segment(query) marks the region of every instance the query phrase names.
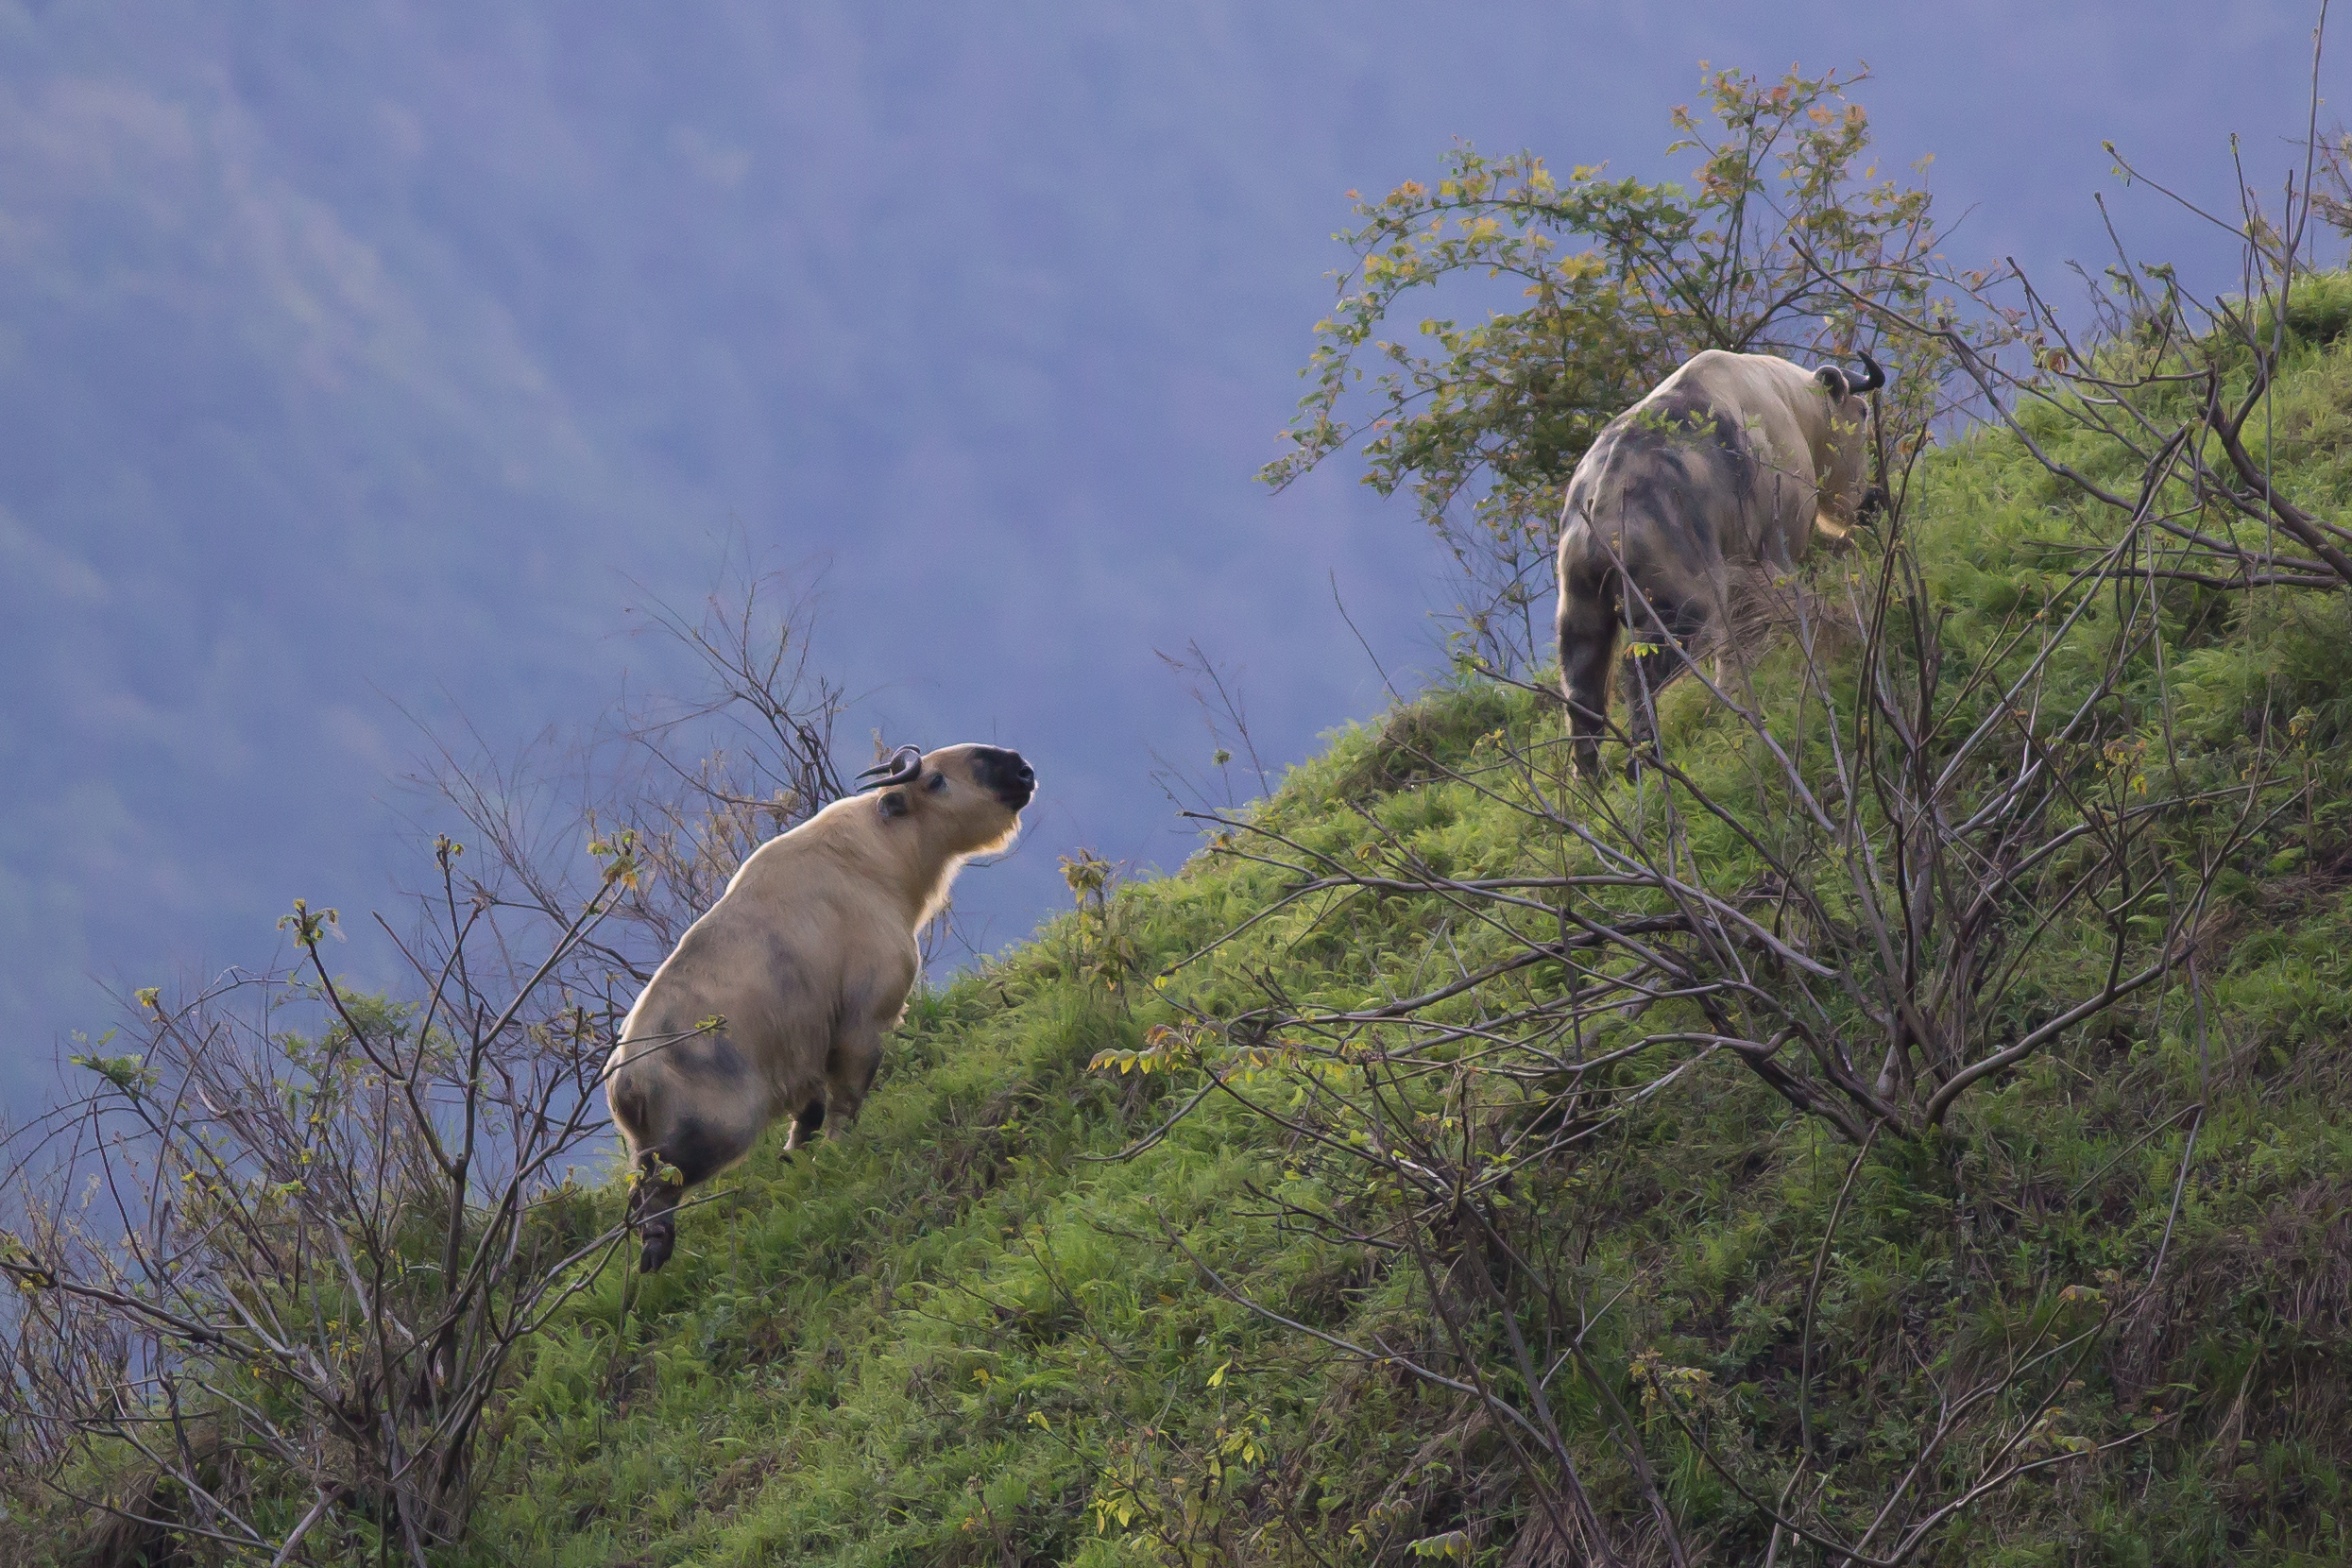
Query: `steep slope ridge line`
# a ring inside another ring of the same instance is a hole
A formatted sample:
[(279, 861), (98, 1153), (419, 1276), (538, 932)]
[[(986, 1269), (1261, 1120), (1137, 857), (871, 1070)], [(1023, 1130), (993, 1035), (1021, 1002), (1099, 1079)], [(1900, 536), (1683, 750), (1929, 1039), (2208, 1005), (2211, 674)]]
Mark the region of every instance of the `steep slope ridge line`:
[[(1410, 1261), (1302, 1232), (1282, 1211), (1346, 1197), (1282, 1126), (1216, 1094), (1132, 1163), (1093, 1163), (1155, 1128), (1203, 1082), (1150, 1027), (1178, 1020), (1150, 978), (1281, 895), (1277, 869), (1209, 852), (1168, 879), (1134, 885), (915, 1005), (859, 1133), (788, 1169), (763, 1151), (675, 1265), (639, 1296), (620, 1346), (618, 1277), (539, 1355), (512, 1405), (481, 1561), (927, 1561), (1408, 1560), (1411, 1542), (1535, 1562), (1555, 1552), (1478, 1404), (1349, 1357), (1221, 1299), (1183, 1250), (1305, 1328), (1404, 1355), (1450, 1354)], [(2292, 726), (2305, 803), (2219, 875), (2195, 997), (2182, 976), (1980, 1091), (1944, 1133), (1853, 1152), (1744, 1076), (1702, 1067), (1527, 1185), (1598, 1309), (1580, 1350), (1639, 1426), (1666, 1501), (1714, 1561), (1758, 1557), (1767, 1527), (1734, 1480), (1797, 1429), (1800, 1320), (1816, 1298), (1808, 1422), (1821, 1485), (1883, 1493), (1902, 1472), (1945, 1346), (1992, 1347), (2099, 1327), (2098, 1296), (2170, 1248), (2160, 1297), (2098, 1334), (2060, 1396), (2007, 1438), (2039, 1457), (2140, 1434), (2139, 1442), (2031, 1477), (1954, 1522), (1924, 1559), (2318, 1562), (2344, 1555), (2352, 1146), (2338, 1118), (2352, 1032), (2352, 852), (2342, 805), (2352, 712), (2352, 627), (2341, 596), (2223, 598), (2188, 586), (2163, 602), (2180, 736), (2215, 772), (2228, 771), (2263, 711)], [(1481, 739), (1557, 740), (1557, 714), (1521, 692), (1478, 684), (1431, 692), (1294, 773), (1256, 819), (1335, 857), (1364, 843), (1366, 817), (1458, 877), (1509, 877), (1522, 855), (1476, 792), (1434, 776), (1474, 762)], [(1920, 501), (1922, 557), (1964, 651), (2068, 571), (2085, 519), (2012, 440), (1987, 435), (1933, 459)], [(1222, 974), (1277, 971), (1293, 997), (1353, 1008), (1397, 980), (1431, 918), (1409, 901), (1304, 901), (1229, 943)], [(2341, 346), (2302, 354), (2282, 383), (2273, 458), (2305, 494), (2341, 502), (2352, 488), (2352, 359)], [(1634, 1477), (1608, 1458), (1611, 1415), (1590, 1392), (1564, 1384), (1554, 1407), (1605, 1508), (1637, 1508)], [(1722, 726), (1695, 687), (1663, 703), (1666, 739), (1694, 770), (1737, 766), (1708, 747)], [(2056, 985), (2086, 954), (2053, 937), (2028, 957)], [(1675, 1415), (1709, 1430), (1734, 1474), (1702, 1463)], [(1289, 1101), (1276, 1066), (1251, 1092), (1274, 1111)]]
[[(1761, 1561), (1776, 1511), (1860, 1539), (1878, 1502), (1954, 1490), (2010, 1461), (2034, 1468), (1948, 1519), (1911, 1561), (2303, 1563), (2344, 1560), (2352, 1408), (2352, 1139), (2342, 1124), (2352, 1015), (2352, 608), (2341, 593), (2222, 593), (2182, 581), (2155, 600), (2178, 767), (2224, 782), (2257, 763), (2279, 779), (2279, 809), (2215, 867), (2192, 962), (1973, 1087), (1943, 1120), (1849, 1140), (1700, 1041), (1628, 1062), (1609, 1114), (1534, 1081), (1517, 1116), (1561, 1118), (1554, 1154), (1494, 1185), (1534, 1219), (1536, 1278), (1585, 1311), (1571, 1340), (1517, 1352), (1559, 1317), (1544, 1300), (1490, 1311), (1467, 1272), (1426, 1269), (1405, 1222), (1429, 1197), (1348, 1151), (1348, 1127), (1317, 1110), (1318, 1082), (1361, 1086), (1361, 1061), (1178, 1025), (1240, 1017), (1274, 986), (1297, 1013), (1369, 1019), (1437, 986), (1433, 955), (1478, 956), (1459, 910), (1410, 887), (1308, 890), (1243, 838), (1214, 839), (1176, 876), (1101, 890), (1022, 947), (914, 1000), (857, 1133), (785, 1165), (772, 1137), (702, 1211), (668, 1270), (640, 1284), (611, 1268), (525, 1350), (481, 1465), (476, 1529), (448, 1563), (1575, 1560), (1574, 1523), (1524, 1479), (1523, 1431), (1491, 1403), (1546, 1397), (1550, 1427), (1629, 1560), (1652, 1553), (1648, 1519), (1671, 1518), (1695, 1561)], [(1583, 873), (1480, 781), (1504, 759), (1562, 745), (1558, 708), (1524, 689), (1470, 680), (1341, 733), (1246, 819), (1320, 866), (1412, 863), (1500, 892)], [(2064, 591), (2101, 524), (2008, 435), (1982, 435), (1931, 457), (1910, 504), (1943, 658), (1970, 662)], [(2281, 380), (2265, 459), (2291, 493), (2330, 509), (2352, 498), (2352, 342), (2299, 347)], [(1729, 801), (1759, 776), (1736, 716), (1688, 680), (1661, 701), (1665, 755)], [(2014, 1025), (2096, 979), (2108, 952), (2066, 924), (2018, 930)], [(2098, 803), (2158, 765), (2126, 729), (2053, 756)], [(551, 1203), (538, 1223), (592, 1238), (620, 1217), (619, 1184)], [(58, 1516), (11, 1511), (0, 1554), (40, 1563), (69, 1539)], [(1755, 701), (1788, 704), (1798, 665), (1785, 640), (1753, 660)], [(1939, 1446), (1941, 1412), (2026, 1361), (2033, 1382), (1995, 1382), (1980, 1423)], [(2107, 460), (2090, 436), (2053, 425), (2046, 437), (2086, 469)], [(133, 1470), (98, 1458), (76, 1484), (116, 1496)], [(352, 1513), (336, 1550), (371, 1558), (366, 1519)], [(1615, 783), (1592, 800), (1625, 818), (1644, 798)], [(1568, 983), (1530, 964), (1530, 989)]]

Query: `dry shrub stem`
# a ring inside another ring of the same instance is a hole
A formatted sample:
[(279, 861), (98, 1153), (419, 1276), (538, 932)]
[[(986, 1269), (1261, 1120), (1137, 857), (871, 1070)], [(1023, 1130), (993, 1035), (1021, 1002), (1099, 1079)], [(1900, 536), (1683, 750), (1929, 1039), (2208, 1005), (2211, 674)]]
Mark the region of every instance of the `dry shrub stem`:
[[(325, 944), (341, 938), (339, 916), (298, 902), (285, 921), (299, 959), (282, 973), (229, 975), (183, 1000), (143, 990), (131, 1014), (134, 1053), (77, 1057), (95, 1087), (9, 1137), (0, 1176), (0, 1268), (19, 1292), (0, 1329), (0, 1419), (21, 1478), (114, 1523), (101, 1535), (117, 1560), (159, 1560), (174, 1538), (205, 1541), (272, 1563), (364, 1551), (418, 1564), (465, 1533), (516, 1353), (614, 1258), (623, 1238), (618, 1205), (598, 1190), (605, 1164), (605, 1058), (637, 986), (755, 847), (843, 793), (830, 747), (844, 697), (811, 664), (810, 598), (788, 577), (724, 574), (698, 616), (655, 605), (647, 617), (706, 681), (688, 701), (627, 701), (606, 730), (569, 756), (467, 764), (440, 739), (428, 792), (463, 821), (476, 850), (436, 834), (431, 879), (406, 926), (376, 917), (410, 974), (403, 1000), (358, 993), (331, 971)], [(621, 1355), (626, 1320), (605, 1322)]]
[[(2060, 1390), (2159, 1287), (2171, 1222), (2139, 1286), (2074, 1287), (2063, 1300), (2105, 1303), (2088, 1324), (2052, 1314), (1987, 1366), (1953, 1342), (1915, 1349), (1929, 1409), (1885, 1490), (1867, 1497), (1830, 1483), (1811, 1411), (1819, 1303), (1841, 1216), (1872, 1157), (1949, 1161), (1953, 1115), (2093, 1020), (2195, 971), (2215, 879), (2309, 791), (2302, 775), (2267, 744), (2235, 780), (2202, 777), (2174, 743), (2162, 593), (2182, 580), (2271, 593), (2352, 588), (2352, 533), (2285, 493), (2246, 433), (2274, 390), (2312, 215), (2346, 210), (2315, 192), (2311, 165), (2274, 224), (2241, 188), (2247, 292), (2193, 309), (2164, 269), (2124, 264), (2096, 346), (2078, 346), (2022, 276), (1939, 272), (1925, 253), (1815, 255), (1795, 230), (1774, 242), (1809, 260), (1805, 298), (1839, 299), (1912, 374), (1903, 402), (1877, 407), (1873, 446), (1885, 508), (1859, 550), (1809, 585), (1791, 571), (1743, 585), (1746, 637), (1688, 666), (1685, 736), (1631, 749), (1628, 786), (1577, 778), (1558, 734), (1500, 728), (1457, 764), (1394, 725), (1378, 773), (1397, 789), (1456, 789), (1517, 822), (1523, 862), (1455, 877), (1416, 845), (1409, 812), (1354, 798), (1359, 844), (1320, 847), (1262, 810), (1198, 811), (1219, 856), (1281, 873), (1277, 894), (1169, 971), (1211, 971), (1235, 937), (1290, 912), (1319, 929), (1359, 901), (1415, 911), (1362, 1000), (1297, 997), (1281, 973), (1224, 971), (1161, 1044), (1204, 1081), (1130, 1153), (1153, 1146), (1215, 1093), (1277, 1127), (1319, 1196), (1271, 1200), (1305, 1234), (1414, 1263), (1433, 1336), (1425, 1347), (1355, 1343), (1291, 1319), (1239, 1290), (1170, 1233), (1211, 1287), (1268, 1320), (1474, 1403), (1502, 1433), (1527, 1508), (1595, 1562), (1694, 1556), (1617, 1389), (1623, 1386), (1746, 1501), (1771, 1544), (1803, 1540), (1830, 1561), (1892, 1565), (1917, 1557), (1969, 1510), (2020, 1478), (2115, 1452), (2156, 1426), (2102, 1441), (2054, 1435)], [(1804, 1283), (1793, 1451), (1778, 1465), (1712, 1438), (1706, 1376), (1642, 1353), (1607, 1374), (1585, 1350), (1592, 1279), (1545, 1253), (1539, 1194), (1589, 1164), (1636, 1108), (1725, 1070), (1742, 1071), (1852, 1150)], [(2088, 550), (1991, 629), (1989, 653), (1960, 668), (1917, 549), (1917, 466), (1937, 423), (1974, 404), (2099, 517)], [(1599, 1431), (1572, 1441), (1545, 1389), (1570, 1360), (1592, 1389)], [(2053, 434), (2112, 442), (2139, 465), (2127, 481), (2093, 480)], [(1629, 1494), (1618, 1508), (1593, 1491), (1589, 1442), (1613, 1449)], [(1320, 456), (1344, 442), (1332, 382), (1301, 447)], [(1409, 476), (1403, 437), (1382, 437), (1389, 484)], [(2071, 971), (2027, 961), (2054, 942), (2084, 955)], [(1493, 656), (1482, 673), (1513, 686), (1525, 660)], [(1368, 323), (1389, 294), (1343, 300)], [(2195, 1106), (2173, 1209), (2205, 1114)], [(1360, 247), (1404, 221), (1383, 209)]]

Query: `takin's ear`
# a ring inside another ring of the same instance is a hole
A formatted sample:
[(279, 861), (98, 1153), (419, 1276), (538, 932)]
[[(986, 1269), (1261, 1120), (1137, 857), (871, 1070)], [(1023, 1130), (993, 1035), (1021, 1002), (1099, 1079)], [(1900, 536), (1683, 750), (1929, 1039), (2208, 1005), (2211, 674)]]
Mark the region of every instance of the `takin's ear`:
[(1829, 392), (1834, 401), (1842, 402), (1851, 392), (1851, 383), (1846, 372), (1840, 367), (1833, 366), (1825, 366), (1816, 370), (1815, 379)]
[(892, 791), (882, 794), (879, 798), (879, 809), (884, 818), (894, 818), (907, 815), (911, 809), (903, 792)]

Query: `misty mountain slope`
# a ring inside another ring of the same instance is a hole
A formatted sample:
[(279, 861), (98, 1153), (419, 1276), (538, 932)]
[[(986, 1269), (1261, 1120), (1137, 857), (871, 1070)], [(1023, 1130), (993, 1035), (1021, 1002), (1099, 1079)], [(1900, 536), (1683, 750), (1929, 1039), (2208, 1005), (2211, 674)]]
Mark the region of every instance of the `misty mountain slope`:
[[(780, 566), (824, 566), (826, 660), (864, 701), (857, 731), (1016, 741), (1046, 770), (1035, 847), (967, 895), (975, 928), (1000, 943), (1054, 903), (1054, 855), (1082, 843), (1141, 866), (1180, 855), (1150, 757), (1209, 750), (1184, 689), (1152, 656), (1193, 639), (1242, 672), (1262, 752), (1293, 760), (1334, 718), (1377, 707), (1382, 685), (1331, 605), (1331, 576), (1391, 671), (1421, 661), (1427, 610), (1453, 599), (1413, 525), (1334, 472), (1270, 501), (1251, 480), (1289, 410), (1350, 190), (1428, 171), (1453, 137), (1660, 172), (1664, 106), (1689, 96), (1696, 60), (1880, 60), (1883, 144), (1906, 160), (1933, 149), (1955, 207), (2001, 195), (1968, 231), (1988, 250), (2096, 254), (2100, 135), (2224, 170), (2225, 130), (2290, 100), (2300, 10), (2245, 7), (2193, 61), (2102, 18), (1908, 19), (1846, 11), (1506, 7), (1472, 28), (1412, 8), (886, 14), (841, 5), (655, 17), (618, 7), (479, 10), (368, 4), (293, 16), (236, 7), (0, 6), (0, 1026), (15, 1040), (3, 1094), (21, 1102), (64, 1032), (111, 1021), (98, 990), (267, 960), (287, 900), (377, 907), (418, 862), (401, 775), (422, 744), (404, 709), (447, 732), (462, 711), (493, 751), (593, 723), (622, 687), (663, 689), (681, 673), (627, 631), (631, 603), (695, 600), (735, 541)], [(386, 980), (390, 956), (355, 938), (351, 972)], [(1982, 115), (1987, 82), (2035, 114)]]

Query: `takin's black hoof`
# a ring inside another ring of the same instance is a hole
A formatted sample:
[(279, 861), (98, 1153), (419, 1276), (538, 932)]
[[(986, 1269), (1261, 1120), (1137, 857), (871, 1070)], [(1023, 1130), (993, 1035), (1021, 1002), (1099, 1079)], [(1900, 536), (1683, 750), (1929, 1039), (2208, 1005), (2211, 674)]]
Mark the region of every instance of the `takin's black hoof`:
[(649, 1228), (642, 1234), (639, 1265), (639, 1273), (649, 1273), (658, 1270), (671, 1258), (674, 1246), (674, 1230), (667, 1227), (656, 1230)]

